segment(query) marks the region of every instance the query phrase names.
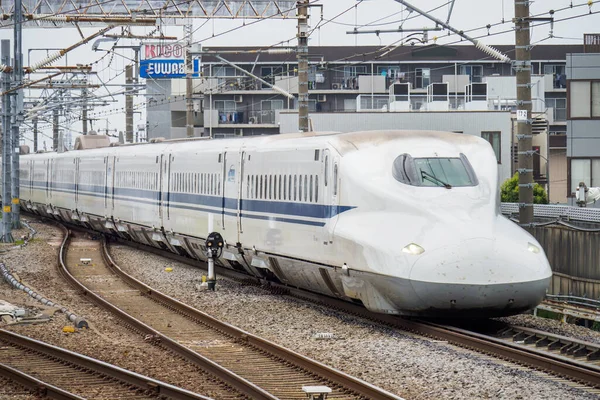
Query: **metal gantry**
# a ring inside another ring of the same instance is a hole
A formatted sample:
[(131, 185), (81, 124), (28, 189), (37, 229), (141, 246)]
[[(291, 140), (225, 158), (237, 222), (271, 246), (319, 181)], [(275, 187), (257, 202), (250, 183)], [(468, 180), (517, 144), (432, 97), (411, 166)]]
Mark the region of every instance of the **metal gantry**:
[[(188, 1), (172, 0), (118, 0), (105, 2), (89, 0), (82, 1), (62, 0), (23, 0), (24, 11), (27, 26), (57, 26), (67, 23), (98, 24), (115, 23), (146, 24), (153, 21), (162, 25), (185, 25), (190, 18), (215, 18), (230, 19), (234, 18), (259, 19), (277, 16), (281, 18), (295, 18), (296, 2), (292, 0), (193, 0)], [(14, 21), (15, 0), (1, 1), (0, 11), (3, 15), (0, 21), (0, 28), (5, 27), (12, 28)]]

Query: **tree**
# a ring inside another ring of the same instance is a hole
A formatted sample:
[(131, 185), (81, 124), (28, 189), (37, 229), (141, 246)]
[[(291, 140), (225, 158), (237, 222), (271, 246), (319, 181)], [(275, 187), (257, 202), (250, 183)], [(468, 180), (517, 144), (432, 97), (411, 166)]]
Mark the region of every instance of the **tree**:
[[(519, 202), (519, 195), (518, 176), (518, 172), (511, 178), (505, 181), (501, 186), (501, 202), (511, 202), (515, 203)], [(548, 199), (547, 194), (543, 187), (535, 182), (533, 191), (534, 199), (534, 204), (548, 204)]]

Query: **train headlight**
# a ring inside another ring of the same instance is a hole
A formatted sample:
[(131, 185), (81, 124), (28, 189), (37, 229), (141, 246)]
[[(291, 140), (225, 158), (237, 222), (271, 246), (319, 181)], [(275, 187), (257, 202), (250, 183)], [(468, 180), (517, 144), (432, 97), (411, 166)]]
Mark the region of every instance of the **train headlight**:
[(531, 253), (538, 254), (540, 252), (540, 248), (537, 246), (529, 242), (528, 243), (528, 251), (533, 252)]
[(415, 255), (419, 255), (423, 253), (425, 251), (422, 247), (417, 244), (413, 243), (410, 243), (402, 249), (402, 252)]

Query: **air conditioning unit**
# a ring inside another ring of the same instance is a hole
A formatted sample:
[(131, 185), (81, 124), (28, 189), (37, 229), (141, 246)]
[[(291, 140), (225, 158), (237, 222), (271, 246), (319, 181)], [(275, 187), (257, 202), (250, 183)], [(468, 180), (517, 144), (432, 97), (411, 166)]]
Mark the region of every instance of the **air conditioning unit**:
[(234, 101), (237, 103), (241, 103), (243, 100), (243, 96), (241, 95), (235, 95), (234, 97)]
[(326, 95), (324, 94), (321, 94), (317, 95), (317, 102), (326, 102)]
[(243, 129), (241, 128), (235, 128), (234, 131), (234, 135), (237, 136), (243, 136)]
[(340, 84), (338, 83), (333, 83), (332, 85), (332, 89), (335, 90), (339, 90), (340, 88)]

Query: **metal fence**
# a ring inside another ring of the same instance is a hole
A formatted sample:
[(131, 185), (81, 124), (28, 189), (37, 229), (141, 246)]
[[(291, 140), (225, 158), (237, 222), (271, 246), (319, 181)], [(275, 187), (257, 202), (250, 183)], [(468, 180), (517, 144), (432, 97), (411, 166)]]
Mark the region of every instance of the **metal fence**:
[[(534, 207), (534, 216), (538, 217), (554, 219), (562, 219), (579, 221), (600, 223), (600, 209), (592, 208), (575, 207), (564, 205), (536, 205)], [(501, 203), (501, 212), (505, 215), (519, 214), (519, 205), (516, 203)]]

